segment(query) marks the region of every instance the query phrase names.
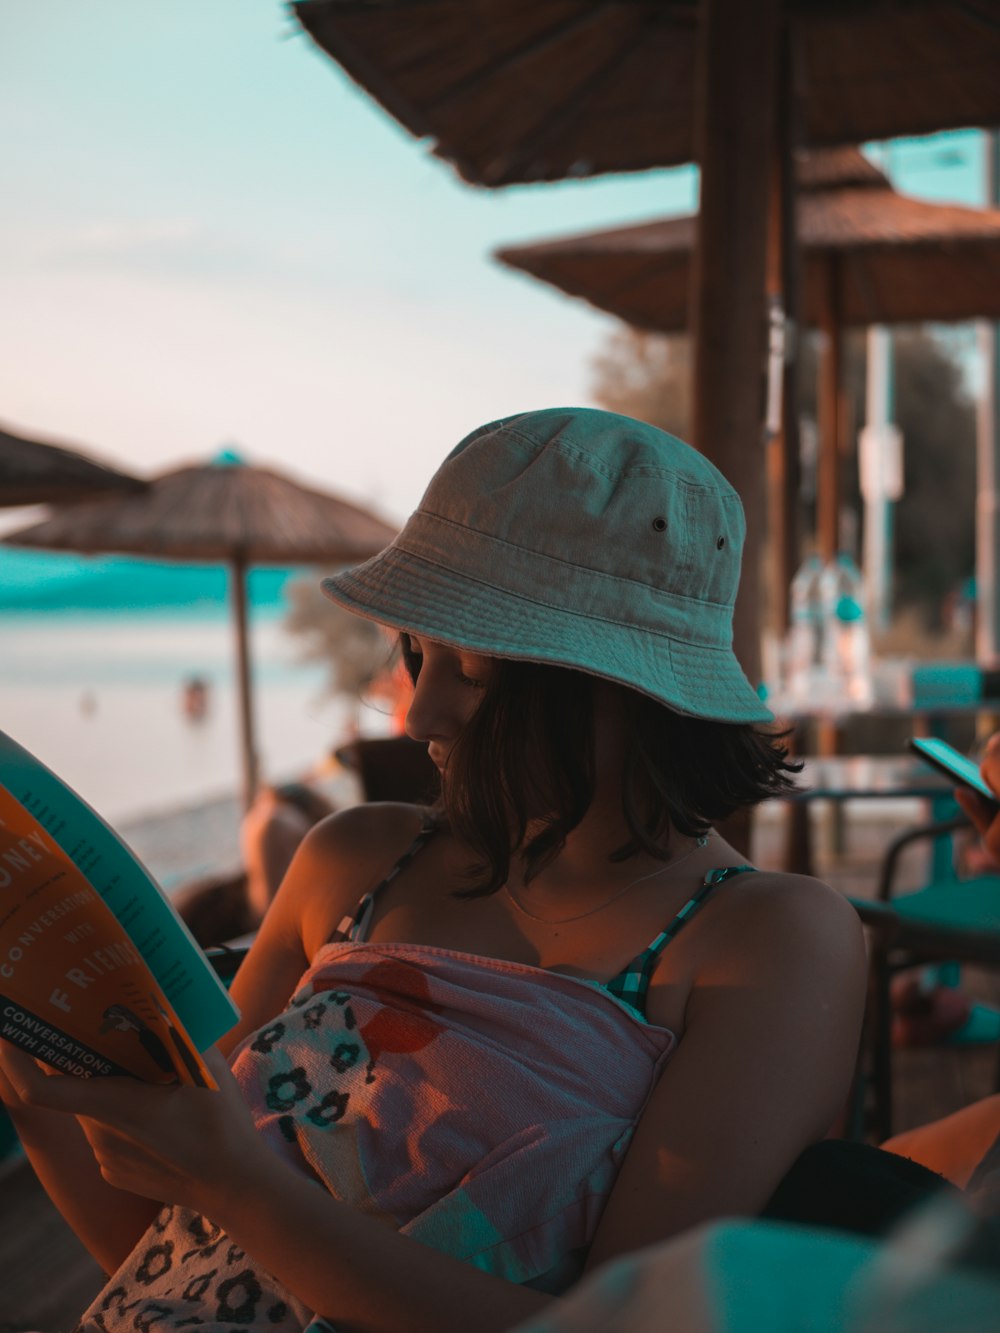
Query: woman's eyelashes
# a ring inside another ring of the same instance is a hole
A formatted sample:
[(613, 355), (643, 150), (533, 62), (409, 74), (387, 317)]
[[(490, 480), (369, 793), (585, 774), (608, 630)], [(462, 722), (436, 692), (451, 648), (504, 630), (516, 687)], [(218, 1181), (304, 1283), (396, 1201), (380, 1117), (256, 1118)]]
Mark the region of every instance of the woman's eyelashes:
[[(485, 688), (486, 682), (479, 670), (478, 665), (474, 666), (469, 662), (464, 661), (458, 653), (454, 654), (454, 677), (457, 682), (466, 687), (479, 690)], [(404, 650), (406, 662), (411, 678), (415, 682), (420, 673), (425, 657), (423, 647), (416, 642), (412, 636), (408, 636), (404, 643)], [(469, 671), (464, 670), (469, 665)], [(478, 674), (469, 674), (474, 671)]]
[(416, 684), (422, 662), (422, 655), (415, 647), (411, 636), (401, 633), (399, 641), (402, 658), (412, 684)]

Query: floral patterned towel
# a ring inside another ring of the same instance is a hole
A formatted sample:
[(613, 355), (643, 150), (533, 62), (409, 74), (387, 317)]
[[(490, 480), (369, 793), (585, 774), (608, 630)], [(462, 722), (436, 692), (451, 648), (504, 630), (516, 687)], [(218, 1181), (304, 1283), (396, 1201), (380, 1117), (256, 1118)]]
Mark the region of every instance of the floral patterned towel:
[[(322, 948), (283, 1014), (246, 1040), (234, 1055), (233, 1068), (264, 1139), (341, 1201), (431, 1246), (508, 1280), (559, 1292), (575, 1281), (638, 1116), (676, 1039), (670, 1031), (649, 1025), (597, 984), (531, 967), (428, 947), (347, 942)], [(303, 1333), (311, 1314), (205, 1218), (167, 1207), (79, 1324), (78, 1332), (252, 1329)], [(330, 1326), (316, 1319), (314, 1333)]]

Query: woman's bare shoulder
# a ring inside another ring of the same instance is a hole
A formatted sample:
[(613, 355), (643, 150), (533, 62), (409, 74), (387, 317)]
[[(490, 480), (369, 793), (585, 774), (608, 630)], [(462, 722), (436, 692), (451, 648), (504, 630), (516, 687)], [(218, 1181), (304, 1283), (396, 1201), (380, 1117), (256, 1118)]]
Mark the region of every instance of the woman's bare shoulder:
[(398, 802), (368, 802), (347, 808), (324, 818), (312, 828), (303, 843), (303, 852), (310, 856), (336, 862), (339, 868), (361, 867), (369, 861), (389, 868), (394, 860), (405, 851), (428, 819), (429, 813), (426, 807)]
[(824, 957), (828, 962), (840, 957), (841, 962), (853, 967), (864, 955), (864, 935), (859, 917), (848, 899), (824, 881), (811, 876), (771, 871), (761, 871), (741, 878), (718, 903), (715, 925), (721, 941), (731, 941), (734, 950), (745, 956), (756, 957), (767, 967), (775, 958), (793, 949), (800, 959)]
[[(600, 1225), (588, 1262), (591, 1266), (719, 1216), (758, 1213), (800, 1150), (826, 1134), (846, 1095), (857, 1051), (865, 993), (864, 943), (851, 905), (821, 880), (764, 871), (735, 877), (723, 884), (677, 938), (681, 971), (650, 991), (647, 1014), (652, 1022), (678, 1030), (681, 1040), (647, 1102)], [(670, 991), (686, 983), (686, 992), (680, 997)], [(672, 1022), (681, 1004), (683, 1023)]]
[(410, 846), (428, 817), (426, 807), (393, 802), (372, 802), (348, 808), (323, 819), (306, 836), (289, 876), (311, 902), (318, 898), (328, 911), (348, 911), (362, 895), (375, 887)]
[(299, 958), (310, 959), (365, 894), (376, 886), (412, 843), (428, 814), (424, 807), (388, 802), (361, 804), (325, 817), (306, 834), (261, 928), (261, 937), (295, 942)]
[(727, 896), (727, 903), (731, 912), (745, 922), (751, 918), (759, 918), (771, 924), (795, 929), (804, 926), (827, 930), (839, 922), (843, 928), (860, 931), (860, 921), (854, 908), (846, 897), (824, 880), (810, 875), (768, 870), (758, 870), (741, 878), (738, 890)]
[(761, 900), (769, 902), (794, 914), (809, 914), (820, 911), (845, 920), (857, 921), (857, 914), (848, 899), (824, 880), (810, 875), (767, 870), (759, 870), (744, 881)]
[(803, 904), (835, 903), (852, 911), (849, 901), (827, 882), (816, 876), (757, 868), (753, 874), (746, 875), (740, 881), (745, 892), (752, 892), (757, 896), (778, 902), (786, 900), (790, 903)]

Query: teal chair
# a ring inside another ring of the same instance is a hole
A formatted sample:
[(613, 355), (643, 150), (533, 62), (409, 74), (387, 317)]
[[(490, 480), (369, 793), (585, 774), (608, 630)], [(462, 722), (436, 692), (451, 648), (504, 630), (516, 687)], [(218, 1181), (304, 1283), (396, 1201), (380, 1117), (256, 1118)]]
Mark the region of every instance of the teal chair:
[[(963, 815), (904, 831), (889, 843), (881, 864), (876, 901), (852, 900), (864, 920), (873, 925), (868, 1032), (873, 1100), (873, 1128), (880, 1142), (892, 1135), (892, 1023), (891, 982), (894, 975), (907, 969), (947, 965), (951, 970), (964, 963), (1000, 969), (1000, 874), (959, 879), (939, 851), (942, 841), (971, 826)], [(895, 893), (902, 854), (917, 844), (930, 842), (935, 850), (932, 859), (937, 874), (925, 887), (911, 893)], [(1000, 1016), (978, 1007), (972, 1021), (991, 1041), (1000, 1031)], [(1000, 1092), (1000, 1061), (994, 1086)], [(945, 876), (938, 877), (943, 863)]]

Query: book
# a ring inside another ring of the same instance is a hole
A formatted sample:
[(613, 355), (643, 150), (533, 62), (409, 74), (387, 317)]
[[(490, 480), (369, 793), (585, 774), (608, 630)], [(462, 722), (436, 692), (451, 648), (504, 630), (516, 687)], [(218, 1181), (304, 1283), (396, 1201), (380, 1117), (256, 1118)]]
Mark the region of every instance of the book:
[(162, 889), (115, 831), (79, 795), (26, 749), (0, 730), (0, 1036), (59, 1071), (85, 1077), (127, 1074), (152, 1082), (216, 1087), (200, 1054), (234, 1025), (240, 1012)]

